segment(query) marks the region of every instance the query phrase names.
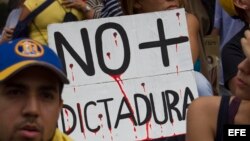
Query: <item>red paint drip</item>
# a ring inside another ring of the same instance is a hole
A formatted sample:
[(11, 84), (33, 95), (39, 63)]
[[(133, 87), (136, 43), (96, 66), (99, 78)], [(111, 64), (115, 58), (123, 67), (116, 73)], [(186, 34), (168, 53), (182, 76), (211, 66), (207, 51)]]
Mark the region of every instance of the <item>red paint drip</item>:
[(79, 103), (77, 103), (77, 107), (79, 112), (80, 123), (81, 127), (80, 125), (81, 129), (81, 130), (85, 139), (86, 139), (85, 130), (84, 125), (82, 119), (82, 111)]
[(149, 122), (147, 122), (146, 125), (146, 138), (149, 139), (149, 131), (150, 125), (149, 127)]
[[(74, 78), (73, 68), (74, 66), (75, 65), (71, 64), (69, 66), (71, 70), (72, 80), (74, 83), (74, 79), (75, 77)], [(74, 86), (74, 91), (75, 93), (76, 89)]]
[(111, 136), (111, 141), (113, 141), (112, 130), (112, 128), (109, 128), (109, 129)]
[(111, 59), (111, 55), (110, 52), (107, 52), (106, 54), (109, 59)]
[(69, 126), (66, 132), (67, 133), (71, 132), (72, 128), (70, 127)]
[(70, 64), (69, 66), (72, 70), (73, 68), (73, 64)]
[(68, 112), (65, 108), (64, 112), (65, 111), (67, 117), (68, 119), (69, 114), (68, 116)]
[(110, 133), (112, 133), (112, 128), (109, 128)]
[(67, 109), (63, 110), (65, 111), (67, 119), (68, 126), (68, 130), (66, 131), (70, 131), (71, 130), (69, 122), (69, 115)]
[(180, 13), (178, 12), (177, 11), (176, 15), (178, 19), (179, 23), (179, 27), (180, 25)]
[(150, 118), (148, 122), (146, 124), (146, 139), (150, 139), (149, 136), (149, 127), (151, 130), (151, 124), (150, 123), (151, 115)]
[(128, 106), (128, 107), (132, 112), (132, 114), (134, 114), (134, 110), (132, 108), (131, 103), (130, 103), (126, 94), (123, 89), (122, 85), (123, 83), (121, 77), (121, 75), (112, 75), (111, 77), (116, 81), (124, 97), (126, 102), (127, 102)]
[(180, 13), (178, 12), (177, 11), (176, 15), (178, 18), (179, 21), (180, 19)]
[[(121, 74), (119, 75), (111, 75), (111, 76), (117, 83), (121, 91), (123, 96), (124, 96), (125, 100), (125, 101), (128, 105), (129, 110), (133, 112), (132, 113), (134, 116), (134, 111), (128, 98), (122, 86), (123, 84), (123, 82), (121, 78)], [(130, 121), (132, 122), (133, 126), (134, 124), (131, 116)], [(134, 128), (134, 132), (136, 132), (136, 130), (135, 125)], [(137, 136), (136, 137), (137, 139)]]
[(171, 122), (172, 126), (174, 126), (174, 120)]
[(134, 132), (136, 132), (136, 128), (134, 126)]
[(114, 31), (113, 35), (115, 39), (116, 48), (117, 46), (118, 48), (117, 37), (117, 33), (115, 32)]
[(176, 44), (176, 52), (178, 52), (178, 44)]
[(100, 120), (101, 122), (102, 120), (103, 115), (101, 114), (99, 114), (98, 117)]
[(114, 31), (113, 36), (116, 38), (117, 37), (117, 33), (115, 32)]
[(176, 68), (176, 72), (178, 76), (179, 70), (179, 68), (177, 64)]
[(146, 92), (145, 87), (145, 83), (141, 83), (141, 85), (143, 88), (144, 92)]
[(135, 126), (134, 126), (133, 130), (135, 134), (135, 138), (137, 139), (138, 138), (136, 134), (137, 130)]
[[(134, 115), (134, 111), (129, 100), (128, 99), (128, 98), (125, 92), (124, 91), (123, 87), (122, 86), (123, 82), (121, 78), (121, 75), (114, 75), (112, 76), (111, 76), (117, 83), (124, 97), (127, 104), (128, 104), (128, 109), (129, 107), (130, 111), (132, 111), (133, 116)], [(133, 120), (130, 118), (131, 121), (134, 126)]]
[(74, 82), (74, 79), (73, 68), (73, 64), (70, 64), (70, 67), (72, 75), (72, 79)]
[[(99, 114), (98, 117), (100, 120), (100, 127), (103, 128), (104, 128), (104, 126), (102, 122), (103, 115), (101, 114)], [(103, 140), (105, 138), (104, 134), (102, 133)]]
[(101, 128), (103, 128), (102, 119), (103, 115), (101, 114), (99, 114), (98, 117), (100, 120), (101, 124)]

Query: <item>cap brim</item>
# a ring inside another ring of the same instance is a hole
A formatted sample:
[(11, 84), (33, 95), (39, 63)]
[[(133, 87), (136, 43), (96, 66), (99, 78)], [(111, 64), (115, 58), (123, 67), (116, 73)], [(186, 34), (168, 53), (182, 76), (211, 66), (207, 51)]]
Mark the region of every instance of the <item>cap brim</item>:
[(38, 61), (34, 60), (29, 60), (27, 61), (23, 61), (14, 65), (13, 65), (10, 67), (9, 67), (1, 72), (0, 73), (0, 82), (7, 79), (21, 71), (29, 67), (36, 66), (41, 66), (46, 68), (50, 70), (56, 74), (61, 81), (61, 82), (65, 84), (69, 84), (69, 80), (68, 80), (66, 75), (60, 70), (53, 66), (45, 62)]

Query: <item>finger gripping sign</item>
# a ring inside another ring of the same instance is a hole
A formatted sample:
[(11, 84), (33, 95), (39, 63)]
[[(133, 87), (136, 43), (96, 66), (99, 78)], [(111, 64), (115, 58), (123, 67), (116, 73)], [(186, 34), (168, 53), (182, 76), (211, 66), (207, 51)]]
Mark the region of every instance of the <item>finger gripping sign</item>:
[(58, 127), (77, 141), (83, 140), (118, 141), (149, 140), (170, 137), (186, 133), (186, 112), (189, 104), (198, 96), (193, 74), (193, 67), (185, 13), (184, 8), (175, 10), (135, 15), (82, 21), (59, 24), (53, 24), (48, 27), (49, 42), (49, 46), (56, 51), (63, 63), (65, 71), (71, 83), (65, 86), (63, 93), (64, 104), (58, 122)]

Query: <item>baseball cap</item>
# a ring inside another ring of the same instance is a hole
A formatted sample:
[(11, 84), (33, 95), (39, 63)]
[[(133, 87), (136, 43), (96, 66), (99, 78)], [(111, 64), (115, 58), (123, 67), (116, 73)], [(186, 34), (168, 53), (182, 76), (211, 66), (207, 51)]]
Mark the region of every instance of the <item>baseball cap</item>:
[(231, 16), (238, 16), (238, 14), (235, 8), (233, 0), (220, 0), (220, 3), (224, 10)]
[(6, 42), (0, 45), (0, 82), (5, 80), (9, 78), (22, 70), (26, 69), (32, 66), (41, 66), (46, 68), (54, 72), (58, 77), (61, 81), (62, 83), (69, 84), (69, 80), (68, 80), (66, 75), (63, 70), (62, 64), (59, 58), (52, 49), (51, 50), (48, 46), (42, 45), (36, 41), (35, 41), (31, 39), (24, 38), (20, 38), (22, 39), (17, 39)]

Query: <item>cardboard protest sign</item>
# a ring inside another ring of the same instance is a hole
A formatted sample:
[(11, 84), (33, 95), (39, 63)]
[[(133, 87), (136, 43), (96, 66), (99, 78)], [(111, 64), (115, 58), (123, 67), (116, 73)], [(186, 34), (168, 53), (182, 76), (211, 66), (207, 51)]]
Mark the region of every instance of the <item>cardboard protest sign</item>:
[(209, 36), (205, 36), (203, 40), (204, 40), (204, 45), (206, 52), (206, 56), (208, 64), (208, 71), (210, 79), (213, 89), (214, 96), (215, 95), (219, 95), (219, 79), (223, 79), (224, 78), (219, 78), (219, 76), (223, 76), (224, 75), (219, 73), (222, 73), (222, 70), (219, 69), (223, 68), (219, 66), (221, 65), (220, 58), (220, 40), (218, 35), (207, 35)]
[(75, 140), (112, 140), (110, 141), (147, 140), (173, 136), (186, 133), (186, 113), (187, 107), (198, 95), (195, 81), (193, 75), (193, 67), (190, 47), (186, 23), (185, 11), (181, 9), (169, 11), (118, 17), (91, 20), (59, 24), (54, 24), (49, 26), (49, 46), (55, 50), (64, 64), (68, 77), (71, 81), (70, 85), (65, 86), (63, 94), (64, 106), (58, 123), (58, 127), (68, 134)]

